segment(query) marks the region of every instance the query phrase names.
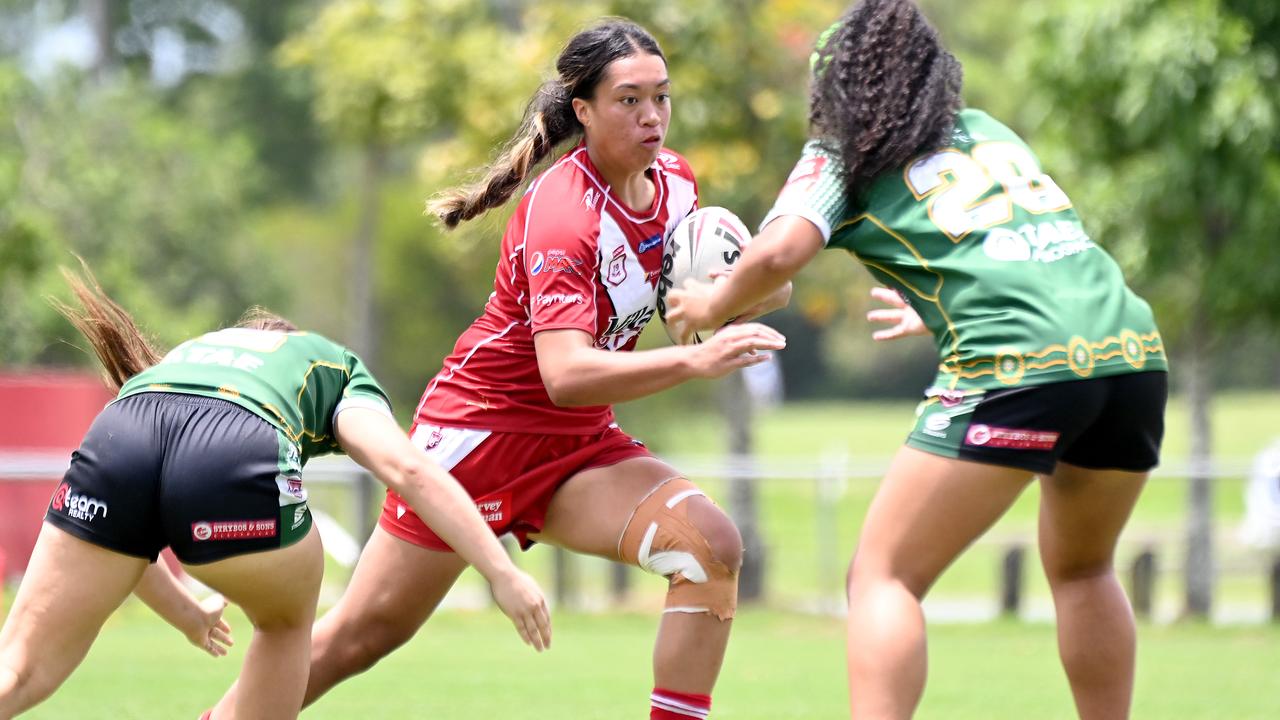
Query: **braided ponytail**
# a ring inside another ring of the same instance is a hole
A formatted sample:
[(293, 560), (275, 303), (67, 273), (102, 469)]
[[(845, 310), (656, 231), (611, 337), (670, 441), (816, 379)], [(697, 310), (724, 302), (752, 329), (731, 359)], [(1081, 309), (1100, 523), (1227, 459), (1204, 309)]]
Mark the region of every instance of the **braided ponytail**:
[(506, 202), (540, 162), (552, 154), (558, 145), (583, 132), (572, 105), (574, 99), (591, 99), (611, 62), (639, 54), (651, 54), (666, 60), (655, 39), (639, 25), (621, 18), (612, 18), (576, 34), (566, 45), (557, 58), (558, 77), (542, 84), (527, 105), (520, 126), (499, 157), (476, 183), (446, 190), (426, 201), (426, 212), (436, 216), (445, 227), (450, 229)]

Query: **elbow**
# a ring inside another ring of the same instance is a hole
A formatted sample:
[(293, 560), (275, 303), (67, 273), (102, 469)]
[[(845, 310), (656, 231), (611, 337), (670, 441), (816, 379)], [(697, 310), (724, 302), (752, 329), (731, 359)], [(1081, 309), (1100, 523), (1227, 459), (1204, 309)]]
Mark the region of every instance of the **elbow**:
[(544, 378), (544, 386), (550, 400), (555, 406), (567, 408), (590, 404), (582, 402), (579, 391), (569, 382), (562, 378), (554, 380)]
[(806, 265), (809, 258), (801, 253), (792, 251), (788, 246), (782, 246), (767, 254), (762, 260), (767, 272), (771, 277), (786, 278), (788, 282), (786, 291), (788, 301), (790, 296), (790, 279)]
[(402, 496), (413, 495), (413, 489), (422, 486), (427, 472), (425, 461), (425, 456), (419, 457), (419, 452), (409, 455), (396, 457), (385, 462), (376, 474), (388, 488)]

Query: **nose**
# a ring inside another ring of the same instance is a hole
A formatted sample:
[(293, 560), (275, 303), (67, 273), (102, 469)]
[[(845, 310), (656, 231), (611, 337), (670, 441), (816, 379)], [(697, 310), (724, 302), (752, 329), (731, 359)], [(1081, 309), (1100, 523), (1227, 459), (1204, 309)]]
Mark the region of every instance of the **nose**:
[(645, 111), (641, 113), (640, 121), (643, 127), (654, 127), (660, 124), (661, 120), (661, 116), (657, 104), (652, 102), (645, 103)]

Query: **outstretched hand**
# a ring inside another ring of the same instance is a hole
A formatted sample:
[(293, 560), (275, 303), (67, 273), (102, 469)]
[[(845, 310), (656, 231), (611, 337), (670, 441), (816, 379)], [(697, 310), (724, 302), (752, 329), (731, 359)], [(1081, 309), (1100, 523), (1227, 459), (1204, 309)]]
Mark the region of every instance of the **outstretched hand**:
[(874, 331), (872, 336), (874, 340), (881, 341), (892, 340), (911, 335), (925, 335), (929, 332), (920, 317), (901, 295), (895, 291), (884, 287), (873, 287), (870, 292), (873, 298), (889, 306), (889, 309), (881, 308), (868, 311), (866, 316), (868, 321), (892, 326), (885, 329)]
[(185, 630), (184, 634), (192, 644), (214, 657), (222, 657), (228, 653), (228, 648), (234, 644), (229, 623), (222, 615), (228, 603), (222, 596), (215, 594), (200, 602), (197, 622)]
[(524, 642), (539, 651), (549, 648), (551, 640), (551, 626), (548, 607), (544, 596), (540, 588), (531, 576), (517, 569), (513, 568), (499, 579), (491, 582), (493, 596), (500, 609), (510, 618)]
[(734, 370), (765, 362), (771, 359), (770, 351), (782, 350), (786, 345), (785, 337), (775, 329), (758, 323), (729, 324), (699, 345), (691, 346), (696, 358), (696, 371), (698, 376), (704, 378), (719, 378)]

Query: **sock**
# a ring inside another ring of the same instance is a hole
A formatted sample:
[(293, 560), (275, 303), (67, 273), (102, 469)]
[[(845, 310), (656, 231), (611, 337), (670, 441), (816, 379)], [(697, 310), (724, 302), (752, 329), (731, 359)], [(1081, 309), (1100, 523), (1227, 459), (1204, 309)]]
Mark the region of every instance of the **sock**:
[(651, 695), (651, 709), (650, 720), (687, 720), (691, 718), (699, 720), (705, 720), (709, 715), (711, 704), (711, 695), (682, 693), (655, 687)]

